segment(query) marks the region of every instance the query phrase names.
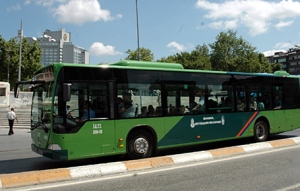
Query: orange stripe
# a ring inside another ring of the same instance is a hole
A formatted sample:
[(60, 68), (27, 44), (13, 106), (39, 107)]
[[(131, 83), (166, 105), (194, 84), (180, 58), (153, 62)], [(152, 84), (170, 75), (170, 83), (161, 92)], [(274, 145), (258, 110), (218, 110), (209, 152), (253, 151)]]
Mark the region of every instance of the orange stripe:
[[(23, 172), (19, 173), (7, 174), (0, 175), (0, 183), (2, 183), (2, 188), (5, 188), (18, 187), (37, 184), (50, 182), (54, 182), (66, 180), (71, 180), (72, 178), (70, 172), (70, 170), (66, 168), (60, 168), (62, 169), (43, 170), (39, 171)], [(1, 191), (1, 187), (0, 185), (0, 189)]]
[(241, 136), (241, 135), (249, 125), (256, 116), (258, 113), (258, 111), (254, 112), (254, 113), (251, 117), (243, 127), (236, 136), (237, 137)]

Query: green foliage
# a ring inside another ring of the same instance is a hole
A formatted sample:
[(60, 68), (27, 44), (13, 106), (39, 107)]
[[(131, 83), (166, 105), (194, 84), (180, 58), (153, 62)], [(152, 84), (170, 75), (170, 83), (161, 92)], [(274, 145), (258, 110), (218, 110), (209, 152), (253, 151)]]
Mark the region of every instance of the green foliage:
[(257, 69), (256, 63), (259, 62), (255, 52), (255, 48), (253, 47), (247, 42), (241, 38), (236, 38), (236, 32), (234, 32), (229, 29), (227, 33), (221, 32), (216, 38), (216, 42), (209, 44), (211, 51), (211, 61), (213, 70), (229, 71), (250, 72), (255, 72)]
[(255, 72), (272, 72), (272, 67), (271, 65), (262, 53), (256, 52), (256, 48), (251, 46), (250, 44), (241, 37), (237, 38), (236, 33), (229, 29), (226, 33), (222, 32), (216, 37), (216, 42), (209, 44), (211, 51), (210, 59), (211, 61), (213, 70), (229, 71), (257, 73)]
[(37, 41), (36, 40), (32, 46), (28, 43), (27, 39), (24, 39), (22, 45), (22, 70), (21, 68), (22, 73), (21, 80), (27, 80), (31, 79), (33, 75), (36, 70), (42, 67), (42, 64), (40, 64), (41, 61), (42, 51), (39, 47)]
[(177, 53), (174, 55), (168, 56), (167, 58), (163, 58), (156, 61), (160, 62), (173, 62), (182, 64), (186, 69), (194, 69), (207, 70), (211, 70), (211, 66), (208, 47), (204, 44), (202, 46), (198, 45), (195, 49), (189, 53), (190, 52), (185, 52)]
[[(12, 88), (14, 85), (18, 80), (19, 66), (19, 55), (20, 45), (18, 39), (12, 37), (9, 41), (5, 41), (0, 35), (0, 68), (1, 66), (0, 75), (0, 81), (8, 81), (8, 68), (9, 70), (9, 81)], [(21, 67), (21, 80), (30, 80), (36, 70), (42, 67), (40, 63), (42, 50), (38, 47), (38, 43), (36, 41), (33, 46), (29, 44), (26, 38), (23, 38), (22, 41)]]
[[(140, 49), (140, 60), (145, 61), (152, 61), (154, 60), (154, 56), (150, 49), (147, 49), (143, 47), (141, 48)], [(132, 50), (128, 49), (125, 53), (129, 55), (124, 59), (129, 60), (138, 60), (138, 50)]]
[(201, 46), (199, 45), (195, 47), (195, 49), (190, 52), (182, 52), (157, 60), (160, 62), (173, 62), (180, 63), (187, 69), (196, 69), (209, 70), (226, 71), (247, 72), (254, 73), (261, 72), (265, 72), (269, 73), (272, 72), (272, 66), (265, 57), (262, 53), (257, 52), (255, 47), (253, 47), (246, 41), (242, 37), (236, 38), (236, 32), (229, 30), (226, 33), (222, 32), (216, 37), (216, 41), (208, 46), (204, 44)]
[(272, 67), (272, 65), (264, 55), (265, 54), (259, 53), (258, 56), (259, 61), (261, 68), (260, 67), (260, 72), (264, 72), (271, 73), (273, 72)]
[(270, 65), (272, 66), (272, 72), (274, 73), (276, 71), (282, 71), (283, 69), (282, 68), (282, 64), (278, 63)]

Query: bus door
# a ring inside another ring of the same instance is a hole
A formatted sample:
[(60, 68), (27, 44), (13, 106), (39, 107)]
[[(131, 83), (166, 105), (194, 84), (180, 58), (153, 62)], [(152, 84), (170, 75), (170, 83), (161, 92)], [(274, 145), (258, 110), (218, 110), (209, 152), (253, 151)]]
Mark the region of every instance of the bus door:
[(115, 124), (114, 120), (110, 120), (115, 118), (114, 113), (115, 101), (114, 97), (115, 86), (113, 81), (108, 81), (110, 82), (96, 83), (90, 86), (90, 92), (91, 106), (95, 113), (95, 119), (91, 119), (92, 127), (92, 134), (95, 139), (95, 143), (101, 148), (101, 152), (106, 154), (107, 153), (116, 153), (116, 144), (117, 144), (115, 132), (116, 132), (115, 128)]
[(80, 153), (80, 155), (89, 155), (94, 154), (96, 155), (104, 153), (111, 153), (115, 152), (115, 134), (114, 121), (110, 120), (110, 107), (112, 95), (110, 95), (109, 86), (110, 83), (102, 81), (97, 81), (93, 82), (74, 82), (71, 86), (71, 99), (67, 102), (65, 107), (62, 112), (67, 112), (67, 118), (64, 131), (56, 131), (59, 133), (71, 135), (64, 137), (66, 145), (69, 144), (68, 148), (72, 148), (72, 152), (76, 155), (76, 153)]
[(184, 115), (190, 112), (191, 109), (190, 102), (192, 96), (194, 98), (192, 94), (193, 94), (195, 85), (191, 82), (187, 81), (188, 82), (174, 82), (170, 81), (165, 85), (166, 103), (166, 108), (168, 109), (165, 109), (167, 117), (168, 116), (173, 116)]
[(271, 129), (273, 129), (273, 132), (280, 132), (285, 129), (285, 113), (282, 100), (283, 100), (282, 95), (282, 86), (280, 85), (274, 85), (273, 88), (272, 107), (274, 115), (273, 126), (271, 126)]
[(191, 130), (190, 123), (191, 119), (189, 107), (190, 103), (190, 95), (193, 91), (192, 88), (196, 86), (190, 82), (174, 81), (166, 81), (163, 87), (164, 94), (163, 98), (163, 103), (164, 113), (166, 117), (164, 123), (165, 128), (165, 132), (168, 132), (164, 139), (159, 143), (163, 145), (166, 144), (178, 144), (187, 143), (193, 141), (193, 137), (190, 132), (186, 134), (187, 131)]

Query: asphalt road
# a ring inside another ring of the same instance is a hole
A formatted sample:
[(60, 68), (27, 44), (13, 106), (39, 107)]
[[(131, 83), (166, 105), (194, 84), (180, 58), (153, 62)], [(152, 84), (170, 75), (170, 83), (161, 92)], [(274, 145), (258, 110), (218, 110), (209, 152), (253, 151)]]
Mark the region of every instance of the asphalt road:
[[(122, 156), (105, 157), (99, 158), (81, 160), (71, 161), (54, 161), (41, 156), (31, 151), (30, 146), (31, 145), (30, 130), (26, 129), (14, 129), (15, 134), (11, 136), (7, 135), (9, 129), (0, 129), (0, 174), (7, 174), (19, 172), (23, 172), (37, 170), (53, 169), (58, 168), (79, 166), (120, 161), (129, 160)], [(201, 145), (199, 146), (184, 148), (174, 149), (160, 152), (159, 154), (160, 156), (197, 151), (226, 147), (235, 145), (239, 145), (253, 143), (253, 139), (243, 139), (239, 140), (227, 141), (217, 143)], [(300, 136), (300, 129), (297, 130), (270, 137), (270, 139), (279, 139), (291, 137)]]
[(167, 167), (115, 175), (106, 177), (94, 178), (92, 177), (75, 181), (72, 181), (42, 185), (31, 186), (13, 190), (31, 191), (35, 190), (52, 191), (60, 190), (69, 191), (77, 191), (81, 190), (98, 191), (115, 190), (132, 191), (137, 190), (141, 191), (146, 190), (162, 190), (169, 191), (179, 190), (224, 191), (240, 190), (247, 191), (268, 191), (273, 190), (284, 191), (288, 190), (293, 191), (300, 190), (300, 179), (299, 175), (300, 167), (300, 145), (290, 147), (286, 147), (274, 150), (236, 156), (178, 166)]

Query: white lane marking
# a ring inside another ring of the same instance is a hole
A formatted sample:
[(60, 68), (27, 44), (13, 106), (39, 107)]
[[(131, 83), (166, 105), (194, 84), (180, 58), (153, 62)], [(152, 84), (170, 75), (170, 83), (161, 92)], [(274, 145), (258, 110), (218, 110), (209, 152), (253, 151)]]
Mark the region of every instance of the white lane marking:
[(285, 191), (295, 189), (300, 187), (300, 183), (298, 183), (287, 187), (276, 190), (277, 191)]

